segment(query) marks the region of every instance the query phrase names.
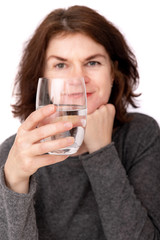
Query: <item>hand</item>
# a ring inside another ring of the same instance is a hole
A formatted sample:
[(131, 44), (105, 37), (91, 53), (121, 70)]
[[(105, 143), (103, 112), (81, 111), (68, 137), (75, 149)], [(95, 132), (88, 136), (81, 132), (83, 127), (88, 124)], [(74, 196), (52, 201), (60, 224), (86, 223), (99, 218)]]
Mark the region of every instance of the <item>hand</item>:
[(87, 123), (84, 141), (85, 146), (88, 152), (91, 153), (111, 143), (112, 139), (112, 135), (114, 119), (115, 115), (115, 108), (112, 104), (108, 104), (106, 105), (102, 105), (101, 107), (91, 114), (87, 115)]
[(39, 123), (49, 116), (55, 112), (55, 108), (53, 105), (49, 105), (38, 110), (32, 113), (23, 123), (18, 130), (16, 138), (14, 143), (10, 151), (8, 158), (4, 167), (5, 177), (6, 182), (7, 186), (16, 192), (23, 193), (28, 193), (29, 181), (30, 176), (34, 173), (41, 167), (56, 163), (62, 161), (69, 156), (60, 156), (44, 154), (47, 152), (56, 150), (74, 144), (74, 137), (68, 137), (52, 141), (44, 142), (39, 142), (43, 139), (71, 129), (73, 124), (70, 122), (58, 122), (51, 124), (44, 125), (40, 127), (36, 128)]

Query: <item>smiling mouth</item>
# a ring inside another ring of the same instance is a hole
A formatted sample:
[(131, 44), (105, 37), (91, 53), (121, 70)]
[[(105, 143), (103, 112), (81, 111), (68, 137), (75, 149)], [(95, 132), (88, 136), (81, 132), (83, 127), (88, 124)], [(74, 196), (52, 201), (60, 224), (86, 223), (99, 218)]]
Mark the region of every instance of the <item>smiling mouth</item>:
[(83, 96), (84, 94), (85, 93), (78, 92), (77, 93), (73, 93), (61, 94), (63, 97), (75, 98), (79, 98)]
[[(83, 97), (84, 93), (76, 92), (78, 93), (61, 94), (61, 96), (71, 98), (75, 98), (75, 99)], [(90, 92), (86, 93), (87, 98), (91, 96), (93, 93), (94, 92)]]
[(89, 92), (87, 93), (87, 97), (89, 97), (94, 93)]

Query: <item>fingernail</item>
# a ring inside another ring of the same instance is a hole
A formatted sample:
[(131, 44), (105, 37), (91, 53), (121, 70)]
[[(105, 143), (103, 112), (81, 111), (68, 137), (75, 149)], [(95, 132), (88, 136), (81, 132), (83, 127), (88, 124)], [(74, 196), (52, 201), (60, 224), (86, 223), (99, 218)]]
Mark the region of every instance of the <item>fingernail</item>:
[(71, 144), (69, 143), (73, 144), (74, 142), (74, 137), (68, 137), (67, 140), (68, 143)]

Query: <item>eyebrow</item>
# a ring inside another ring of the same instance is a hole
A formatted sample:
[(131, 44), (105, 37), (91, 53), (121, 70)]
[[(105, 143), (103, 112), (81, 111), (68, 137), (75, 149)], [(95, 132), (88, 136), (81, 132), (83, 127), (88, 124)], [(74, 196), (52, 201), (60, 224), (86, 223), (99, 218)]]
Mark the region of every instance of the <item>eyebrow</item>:
[(61, 61), (66, 61), (68, 60), (59, 56), (53, 55), (51, 55), (47, 58), (47, 62), (48, 61), (53, 58), (54, 58)]
[(92, 55), (86, 58), (87, 61), (95, 58), (101, 57), (105, 59), (106, 59), (106, 56), (102, 54), (96, 54)]
[[(47, 59), (47, 61), (48, 61), (53, 58), (55, 58), (55, 59), (60, 61), (64, 61), (64, 62), (68, 60), (68, 59), (58, 56), (54, 55), (50, 55)], [(102, 54), (98, 54), (100, 53), (96, 54), (90, 56), (85, 59), (85, 61), (89, 61), (90, 60), (98, 57), (102, 57), (102, 58), (106, 59), (106, 56)]]

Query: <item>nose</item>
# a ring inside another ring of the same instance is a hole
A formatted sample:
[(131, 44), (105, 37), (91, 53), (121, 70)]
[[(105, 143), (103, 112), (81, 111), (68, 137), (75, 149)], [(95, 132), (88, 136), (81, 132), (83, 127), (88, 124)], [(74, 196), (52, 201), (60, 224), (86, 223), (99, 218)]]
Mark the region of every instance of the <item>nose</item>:
[(84, 79), (86, 85), (89, 81), (90, 80), (88, 76), (86, 75), (85, 74)]
[(87, 84), (89, 82), (89, 78), (86, 73), (83, 67), (84, 66), (78, 66), (80, 65), (72, 67), (70, 74), (70, 77), (75, 78), (79, 78), (83, 77), (84, 79), (85, 84)]
[(70, 70), (71, 77), (77, 77), (75, 78), (80, 77), (84, 77), (84, 72), (82, 66), (81, 66), (77, 64), (78, 65), (75, 65), (71, 67), (71, 72)]

